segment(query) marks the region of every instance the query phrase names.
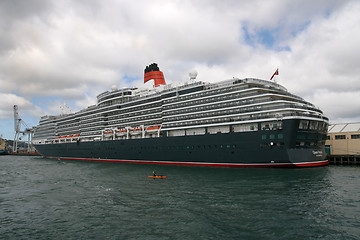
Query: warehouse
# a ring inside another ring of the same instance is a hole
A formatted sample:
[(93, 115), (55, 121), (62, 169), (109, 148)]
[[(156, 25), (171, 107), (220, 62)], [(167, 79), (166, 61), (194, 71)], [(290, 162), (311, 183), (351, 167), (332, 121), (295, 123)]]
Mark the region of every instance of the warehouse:
[(333, 124), (329, 126), (328, 131), (327, 139), (325, 144), (327, 155), (360, 155), (360, 123), (345, 123), (343, 124)]

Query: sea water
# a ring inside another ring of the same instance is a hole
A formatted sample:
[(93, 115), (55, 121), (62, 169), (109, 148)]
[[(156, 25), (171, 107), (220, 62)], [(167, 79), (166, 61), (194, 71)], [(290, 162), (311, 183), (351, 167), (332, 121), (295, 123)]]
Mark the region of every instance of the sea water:
[[(0, 156), (0, 239), (237, 239), (360, 239), (360, 167), (331, 166), (299, 169), (243, 168), (243, 169), (132, 164), (45, 159), (41, 157), (7, 156)], [(167, 179), (154, 179), (147, 177), (154, 171), (166, 175)]]

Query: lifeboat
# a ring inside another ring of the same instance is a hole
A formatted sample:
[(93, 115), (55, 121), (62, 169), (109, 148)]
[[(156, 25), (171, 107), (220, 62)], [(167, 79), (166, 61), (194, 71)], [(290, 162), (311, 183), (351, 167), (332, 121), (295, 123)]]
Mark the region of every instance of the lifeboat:
[(117, 137), (121, 137), (126, 135), (127, 134), (127, 130), (125, 129), (117, 129), (116, 131), (115, 129), (115, 134)]
[(72, 135), (72, 141), (74, 141), (79, 140), (80, 134), (75, 134), (77, 135)]
[(106, 129), (103, 131), (104, 137), (112, 137), (113, 135), (113, 130), (111, 129)]
[(56, 139), (55, 142), (62, 142), (66, 141), (67, 136), (58, 136), (54, 138)]
[(141, 128), (136, 127), (131, 129), (130, 130), (130, 134), (133, 135), (137, 135), (141, 134), (142, 130)]
[(54, 139), (68, 139), (78, 137), (80, 137), (80, 134), (76, 135), (73, 135), (59, 136)]
[(160, 125), (156, 125), (158, 126), (153, 126), (146, 128), (146, 132), (153, 133), (154, 132), (158, 132), (160, 128)]

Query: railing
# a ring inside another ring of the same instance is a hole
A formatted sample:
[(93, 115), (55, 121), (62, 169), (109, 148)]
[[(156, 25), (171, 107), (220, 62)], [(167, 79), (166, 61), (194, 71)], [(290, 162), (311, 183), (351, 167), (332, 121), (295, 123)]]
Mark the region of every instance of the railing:
[[(189, 126), (196, 125), (215, 124), (216, 123), (226, 123), (248, 121), (259, 120), (274, 119), (278, 119), (280, 120), (286, 117), (303, 117), (314, 118), (326, 121), (328, 121), (327, 117), (312, 114), (292, 113), (282, 113), (280, 117), (277, 113), (273, 113), (265, 116), (257, 114), (249, 114), (244, 116), (230, 117), (230, 116), (218, 118), (208, 119), (196, 120), (190, 121), (184, 122), (186, 121), (182, 121), (175, 123), (163, 123), (164, 127), (164, 128), (177, 127)], [(255, 116), (250, 116), (250, 115), (254, 115)]]

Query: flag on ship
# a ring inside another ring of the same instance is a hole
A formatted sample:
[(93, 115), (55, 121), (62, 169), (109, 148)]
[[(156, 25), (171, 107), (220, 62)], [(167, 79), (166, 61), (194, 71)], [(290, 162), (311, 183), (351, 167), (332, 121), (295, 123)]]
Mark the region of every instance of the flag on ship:
[(156, 63), (153, 63), (151, 64), (145, 68), (144, 73), (144, 83), (146, 83), (148, 81), (153, 79), (155, 87), (157, 87), (161, 85), (166, 85), (163, 73), (159, 68)]
[(278, 67), (272, 76), (271, 76), (270, 80), (272, 80), (273, 79), (275, 75), (279, 75), (279, 72)]

